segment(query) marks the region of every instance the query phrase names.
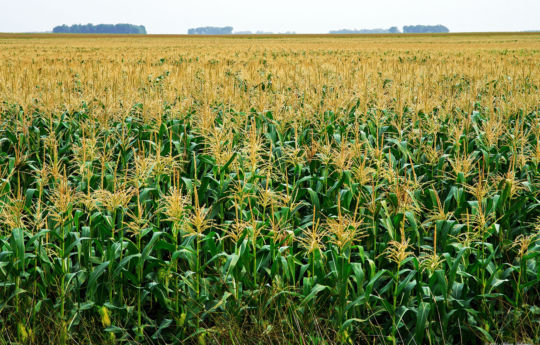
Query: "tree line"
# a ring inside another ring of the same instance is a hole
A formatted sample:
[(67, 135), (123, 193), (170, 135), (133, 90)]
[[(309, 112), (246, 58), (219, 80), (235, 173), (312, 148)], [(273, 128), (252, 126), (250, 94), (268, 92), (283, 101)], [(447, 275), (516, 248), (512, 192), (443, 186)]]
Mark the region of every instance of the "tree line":
[(84, 25), (80, 24), (77, 24), (69, 26), (64, 24), (64, 25), (53, 27), (53, 33), (83, 33), (106, 34), (147, 34), (145, 27), (143, 25), (121, 24), (101, 24), (97, 25), (89, 24)]
[[(409, 26), (404, 26), (402, 32), (398, 27), (394, 26), (387, 29), (382, 28), (370, 29), (345, 29), (330, 31), (329, 34), (384, 34), (388, 33), (392, 34), (399, 33), (445, 33), (450, 32), (448, 28), (442, 25), (411, 25)], [(188, 35), (226, 35), (233, 34), (233, 27), (229, 26), (223, 27), (216, 27), (208, 26), (206, 27), (202, 27), (192, 28), (188, 30)], [(254, 34), (250, 31), (241, 31), (239, 32), (234, 32), (234, 34)], [(257, 31), (255, 34), (272, 34), (272, 32)], [(288, 32), (285, 34), (291, 34), (294, 32)]]
[(344, 29), (331, 31), (328, 33), (333, 34), (375, 34), (396, 33), (400, 33), (400, 31), (397, 27), (393, 26), (393, 27), (386, 29), (381, 28), (371, 29)]
[(387, 29), (380, 28), (374, 29), (345, 29), (330, 31), (329, 34), (384, 34), (388, 33), (392, 34), (404, 32), (402, 33), (445, 33), (450, 32), (448, 28), (442, 25), (412, 25), (408, 26), (404, 26), (401, 32), (398, 27), (394, 26)]
[(202, 27), (192, 28), (188, 30), (188, 35), (227, 35), (232, 34), (233, 29), (234, 28), (230, 26), (222, 27), (216, 27), (208, 26), (206, 27)]
[(403, 32), (406, 33), (448, 33), (449, 29), (446, 27), (442, 25), (411, 25), (409, 26), (404, 26), (403, 28)]

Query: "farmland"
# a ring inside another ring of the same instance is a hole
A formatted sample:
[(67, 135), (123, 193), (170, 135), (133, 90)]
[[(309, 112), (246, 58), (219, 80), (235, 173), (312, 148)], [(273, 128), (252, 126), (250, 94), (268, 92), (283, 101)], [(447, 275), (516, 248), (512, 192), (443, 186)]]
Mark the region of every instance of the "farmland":
[(540, 343), (540, 34), (522, 34), (243, 36), (235, 37), (0, 35), (0, 344), (353, 344), (470, 344), (511, 342)]

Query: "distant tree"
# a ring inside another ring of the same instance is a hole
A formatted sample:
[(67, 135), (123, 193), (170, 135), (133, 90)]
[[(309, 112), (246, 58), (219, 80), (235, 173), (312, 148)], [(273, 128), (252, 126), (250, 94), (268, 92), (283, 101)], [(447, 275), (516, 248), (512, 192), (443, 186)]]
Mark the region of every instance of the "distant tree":
[[(383, 29), (379, 28), (373, 29), (344, 29), (332, 31), (328, 32), (331, 34), (380, 34), (389, 33), (393, 34), (400, 33), (400, 31), (397, 26), (393, 26), (388, 29)], [(416, 25), (412, 26), (403, 26), (403, 33), (443, 33), (450, 32), (448, 28), (442, 25), (436, 25), (432, 26), (424, 25)]]
[(427, 25), (413, 25), (409, 26), (404, 26), (403, 28), (403, 32), (406, 33), (448, 33), (449, 31), (450, 30), (446, 27), (442, 25), (435, 25), (431, 26)]
[(378, 28), (372, 29), (344, 29), (331, 31), (328, 33), (333, 34), (375, 34), (396, 33), (400, 33), (400, 30), (395, 26), (394, 26), (387, 29)]
[(57, 26), (53, 28), (53, 33), (67, 33), (69, 29), (70, 28), (65, 25), (61, 25), (63, 26)]
[(222, 27), (213, 27), (209, 26), (207, 27), (200, 27), (188, 29), (188, 35), (227, 35), (232, 34), (233, 29), (234, 28), (230, 26)]
[(85, 25), (77, 24), (69, 26), (65, 25), (57, 26), (53, 28), (53, 33), (87, 33), (110, 34), (147, 34), (145, 27), (143, 25), (121, 24), (104, 24), (94, 25), (89, 23)]

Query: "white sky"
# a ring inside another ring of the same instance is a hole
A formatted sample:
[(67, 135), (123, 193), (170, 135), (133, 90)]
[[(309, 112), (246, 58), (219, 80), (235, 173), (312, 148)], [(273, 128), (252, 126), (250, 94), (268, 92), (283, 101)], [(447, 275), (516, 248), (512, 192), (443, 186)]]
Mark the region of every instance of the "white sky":
[(453, 32), (474, 31), (509, 31), (540, 30), (540, 0), (352, 0), (206, 0), (0, 0), (0, 32), (25, 32), (50, 31), (55, 25), (70, 24), (130, 23), (145, 26), (149, 34), (185, 34), (188, 28), (202, 26), (234, 26), (234, 31), (259, 30), (276, 32), (293, 31), (300, 33), (325, 33), (331, 30), (346, 28), (351, 29), (387, 28), (391, 26), (397, 26), (421, 24), (428, 25), (443, 24)]

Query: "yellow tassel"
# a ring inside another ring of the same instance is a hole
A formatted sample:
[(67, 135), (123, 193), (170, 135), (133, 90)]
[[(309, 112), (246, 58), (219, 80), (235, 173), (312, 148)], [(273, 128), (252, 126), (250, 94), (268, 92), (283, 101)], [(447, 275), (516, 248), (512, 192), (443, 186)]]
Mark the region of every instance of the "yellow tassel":
[(104, 327), (107, 327), (111, 325), (111, 321), (109, 316), (108, 309), (104, 306), (100, 307), (101, 321)]

